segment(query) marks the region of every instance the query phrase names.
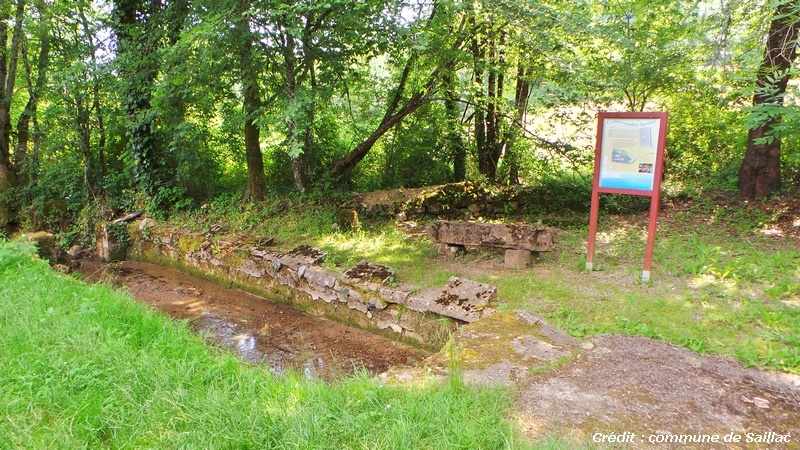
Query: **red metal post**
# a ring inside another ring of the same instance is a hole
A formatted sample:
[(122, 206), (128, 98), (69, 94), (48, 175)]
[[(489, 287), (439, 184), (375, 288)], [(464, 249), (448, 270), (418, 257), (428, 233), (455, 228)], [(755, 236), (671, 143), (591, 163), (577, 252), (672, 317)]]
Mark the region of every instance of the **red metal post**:
[(599, 192), (593, 188), (591, 202), (590, 219), (588, 240), (587, 244), (586, 265), (586, 271), (591, 272), (593, 268), (594, 251), (595, 245), (597, 227), (599, 218)]

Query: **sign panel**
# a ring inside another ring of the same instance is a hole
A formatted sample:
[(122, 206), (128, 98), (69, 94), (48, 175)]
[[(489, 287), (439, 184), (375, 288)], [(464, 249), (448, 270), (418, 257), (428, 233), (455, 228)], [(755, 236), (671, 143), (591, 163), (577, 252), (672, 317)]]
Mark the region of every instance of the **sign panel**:
[(601, 137), (599, 183), (599, 187), (651, 191), (654, 187), (655, 172), (661, 120), (657, 118), (640, 119), (636, 118), (605, 118), (602, 125), (603, 133)]
[(660, 194), (660, 186), (666, 137), (667, 113), (663, 112), (620, 113), (610, 112), (600, 112), (598, 119), (597, 141), (595, 155), (595, 169), (593, 183), (586, 261), (586, 270), (593, 270), (594, 251), (599, 212), (599, 194), (624, 194), (651, 197), (651, 206), (644, 266), (642, 273), (642, 280), (649, 280), (653, 253)]

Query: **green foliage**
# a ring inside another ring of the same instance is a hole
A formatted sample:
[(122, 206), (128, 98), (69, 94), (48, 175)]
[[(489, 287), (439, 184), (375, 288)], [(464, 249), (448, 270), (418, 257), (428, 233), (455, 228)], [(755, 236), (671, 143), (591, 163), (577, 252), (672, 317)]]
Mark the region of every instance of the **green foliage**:
[(60, 152), (50, 156), (41, 158), (35, 180), (25, 186), (17, 188), (23, 227), (27, 229), (39, 229), (46, 228), (59, 231), (67, 231), (63, 225), (69, 224), (77, 215), (87, 200), (83, 179), (83, 166), (81, 160), (73, 153)]
[[(172, 321), (127, 297), (104, 286), (89, 286), (51, 271), (44, 263), (31, 263), (30, 253), (0, 241), (0, 321), (5, 324), (0, 331), (5, 350), (0, 355), (0, 395), (5, 420), (0, 423), (0, 440), (11, 447), (80, 447), (313, 448), (518, 448), (523, 445), (506, 416), (512, 398), (503, 390), (433, 382), (407, 387), (387, 386), (362, 375), (329, 384), (306, 381), (298, 374), (276, 377), (264, 367), (247, 365), (232, 355), (207, 347), (184, 323)], [(16, 270), (3, 270), (11, 260)]]
[(106, 231), (109, 235), (113, 237), (120, 247), (126, 247), (131, 243), (130, 235), (128, 231), (128, 224), (125, 222), (112, 222), (103, 225)]
[(682, 184), (688, 191), (710, 189), (717, 187), (735, 189), (739, 166), (746, 147), (747, 134), (743, 130), (743, 114), (728, 105), (724, 98), (710, 86), (677, 94), (670, 103), (667, 154), (665, 161), (665, 172), (668, 180)]
[(443, 184), (453, 180), (452, 156), (445, 140), (446, 132), (446, 119), (442, 108), (428, 105), (419, 109), (420, 118), (407, 120), (407, 124), (397, 125), (390, 135), (385, 137), (383, 142), (359, 165), (357, 174), (354, 178), (357, 190), (366, 191), (404, 187), (411, 188)]

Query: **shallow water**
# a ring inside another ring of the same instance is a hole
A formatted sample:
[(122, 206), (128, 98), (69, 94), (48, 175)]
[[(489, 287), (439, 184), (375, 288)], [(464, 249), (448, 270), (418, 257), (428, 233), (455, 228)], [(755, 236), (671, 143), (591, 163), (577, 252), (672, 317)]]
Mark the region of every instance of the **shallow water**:
[(234, 352), (249, 362), (268, 365), (271, 372), (281, 374), (290, 369), (304, 374), (307, 378), (329, 380), (361, 370), (376, 374), (397, 366), (412, 364), (427, 356), (426, 352), (362, 330), (348, 327), (333, 321), (310, 315), (292, 308), (173, 269), (147, 263), (126, 261), (120, 263), (106, 264), (90, 260), (83, 260), (80, 273), (90, 281), (102, 281), (118, 286), (125, 286), (135, 298), (169, 314), (176, 319), (185, 319), (210, 342)]

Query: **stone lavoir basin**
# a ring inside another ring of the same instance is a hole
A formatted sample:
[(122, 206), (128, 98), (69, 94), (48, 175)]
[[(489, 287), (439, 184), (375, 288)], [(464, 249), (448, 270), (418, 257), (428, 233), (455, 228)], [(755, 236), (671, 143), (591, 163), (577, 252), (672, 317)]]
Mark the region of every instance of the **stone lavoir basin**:
[(297, 370), (310, 379), (332, 380), (361, 369), (374, 374), (383, 372), (391, 368), (414, 364), (428, 356), (429, 352), (391, 339), (306, 313), (239, 290), (224, 286), (177, 270), (143, 262), (126, 261), (107, 264), (92, 260), (83, 260), (79, 271), (89, 281), (101, 281), (126, 287), (135, 298), (177, 319), (188, 319), (191, 325), (213, 343), (236, 353), (249, 362), (268, 365), (272, 373), (281, 374), (288, 370)]
[[(390, 368), (416, 363), (442, 348), (450, 335), (462, 325), (490, 315), (495, 311), (488, 306), (496, 295), (496, 287), (453, 276), (444, 287), (417, 291), (397, 286), (393, 268), (363, 260), (341, 273), (323, 266), (326, 252), (303, 244), (287, 251), (276, 249), (272, 238), (247, 240), (148, 225), (148, 218), (125, 225), (129, 236), (128, 261), (105, 264), (92, 260), (84, 261), (80, 270), (86, 277), (126, 286), (136, 298), (181, 319), (189, 319), (193, 326), (220, 345), (234, 349), (251, 362), (268, 364), (273, 372), (280, 373), (290, 368), (304, 372), (308, 377), (329, 379), (363, 369), (376, 375)], [(105, 251), (103, 235), (98, 237), (98, 255), (100, 260), (114, 260)]]

